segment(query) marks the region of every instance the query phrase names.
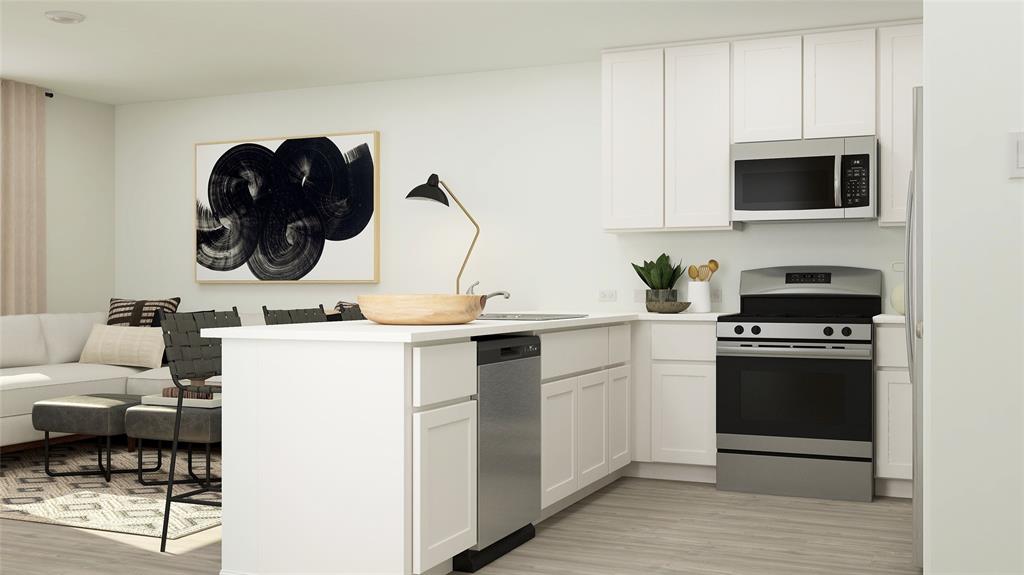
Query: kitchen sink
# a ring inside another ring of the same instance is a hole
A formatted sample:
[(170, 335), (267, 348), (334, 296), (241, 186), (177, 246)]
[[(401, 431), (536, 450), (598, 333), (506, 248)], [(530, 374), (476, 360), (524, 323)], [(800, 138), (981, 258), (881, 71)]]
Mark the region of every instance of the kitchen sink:
[(498, 320), (521, 321), (540, 321), (570, 319), (585, 318), (587, 314), (554, 314), (532, 313), (483, 313), (478, 318), (482, 320)]

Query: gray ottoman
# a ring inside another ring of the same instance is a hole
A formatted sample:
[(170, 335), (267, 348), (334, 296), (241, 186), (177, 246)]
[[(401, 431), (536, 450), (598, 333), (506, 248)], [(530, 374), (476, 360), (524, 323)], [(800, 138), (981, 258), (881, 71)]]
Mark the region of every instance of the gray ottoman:
[[(33, 406), (32, 420), (35, 430), (44, 431), (44, 471), (51, 477), (101, 475), (109, 482), (112, 473), (136, 473), (137, 469), (119, 470), (112, 470), (110, 462), (111, 454), (111, 438), (125, 433), (125, 413), (130, 407), (139, 405), (142, 396), (121, 394), (90, 394), (37, 401)], [(63, 472), (54, 472), (50, 470), (49, 446), (49, 432), (91, 435), (99, 437), (99, 447), (97, 455), (98, 471), (87, 470)], [(106, 466), (103, 462), (103, 445), (105, 441), (106, 447)]]
[[(175, 483), (193, 483), (207, 484), (220, 478), (210, 476), (211, 445), (221, 441), (222, 408), (212, 408), (182, 407), (178, 441), (187, 443), (188, 471), (191, 479), (177, 479)], [(124, 421), (126, 434), (130, 437), (138, 440), (139, 482), (145, 485), (166, 485), (167, 481), (144, 480), (142, 468), (142, 440), (173, 441), (176, 409), (168, 406), (136, 405), (126, 410)], [(193, 472), (193, 444), (205, 444), (206, 466), (205, 479), (201, 479)], [(158, 442), (158, 462), (162, 462), (162, 449)]]

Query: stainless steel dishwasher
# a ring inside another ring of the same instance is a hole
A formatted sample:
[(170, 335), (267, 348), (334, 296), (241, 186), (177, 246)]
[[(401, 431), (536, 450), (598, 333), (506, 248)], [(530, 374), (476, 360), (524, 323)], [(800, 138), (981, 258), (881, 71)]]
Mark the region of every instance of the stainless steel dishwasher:
[(541, 466), (540, 339), (535, 336), (477, 338), (478, 374), (478, 544), (454, 558), (454, 570), (474, 572), (533, 537), (535, 533), (533, 523), (539, 519), (541, 508)]

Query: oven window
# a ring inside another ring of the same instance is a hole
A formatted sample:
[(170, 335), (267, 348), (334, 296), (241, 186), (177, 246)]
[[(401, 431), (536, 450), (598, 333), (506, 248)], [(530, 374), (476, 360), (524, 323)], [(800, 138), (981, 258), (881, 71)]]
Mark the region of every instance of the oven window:
[(834, 373), (789, 373), (761, 370), (748, 370), (740, 373), (739, 406), (741, 420), (769, 424), (799, 425), (806, 426), (818, 425), (841, 426), (846, 420), (844, 376)]
[(836, 208), (835, 193), (835, 155), (791, 158), (747, 160), (736, 160), (735, 165), (735, 209), (740, 210), (762, 211), (767, 210), (796, 210)]
[(870, 360), (718, 356), (717, 361), (717, 387), (716, 424), (718, 433), (863, 441), (871, 441), (873, 413), (872, 407), (873, 384)]

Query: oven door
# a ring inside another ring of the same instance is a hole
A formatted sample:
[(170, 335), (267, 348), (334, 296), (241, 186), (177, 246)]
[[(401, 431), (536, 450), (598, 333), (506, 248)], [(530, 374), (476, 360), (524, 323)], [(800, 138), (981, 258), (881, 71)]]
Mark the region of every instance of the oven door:
[(724, 349), (720, 346), (717, 361), (717, 433), (738, 436), (765, 436), (753, 442), (768, 445), (767, 438), (803, 438), (797, 442), (803, 446), (826, 445), (826, 442), (801, 440), (827, 440), (831, 442), (871, 442), (873, 425), (872, 363), (870, 357), (870, 344), (857, 344), (834, 349), (763, 347), (746, 348), (735, 345)]
[(732, 148), (733, 221), (759, 221), (813, 219), (843, 219), (845, 215), (841, 194), (840, 178), (845, 144), (843, 138), (734, 144)]

